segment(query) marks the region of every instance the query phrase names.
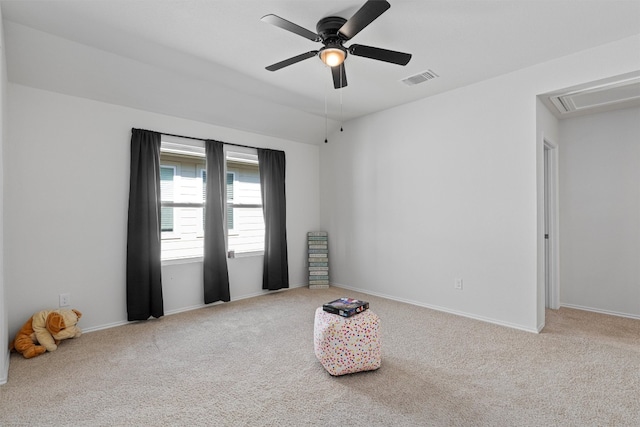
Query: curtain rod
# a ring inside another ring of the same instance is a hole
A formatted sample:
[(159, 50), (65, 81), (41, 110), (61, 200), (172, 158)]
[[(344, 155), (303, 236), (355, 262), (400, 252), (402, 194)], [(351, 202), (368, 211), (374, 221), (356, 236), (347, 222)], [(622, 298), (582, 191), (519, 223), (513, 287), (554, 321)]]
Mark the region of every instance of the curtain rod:
[[(200, 138), (181, 135), (161, 132), (153, 131), (145, 129), (133, 128), (134, 129), (144, 130), (146, 131), (160, 133), (161, 135), (168, 136), (177, 137), (187, 139), (203, 141), (212, 140), (210, 139)], [(254, 149), (262, 149), (264, 148), (252, 146), (240, 144), (214, 140), (213, 141), (219, 142), (223, 144), (228, 145), (239, 147)]]

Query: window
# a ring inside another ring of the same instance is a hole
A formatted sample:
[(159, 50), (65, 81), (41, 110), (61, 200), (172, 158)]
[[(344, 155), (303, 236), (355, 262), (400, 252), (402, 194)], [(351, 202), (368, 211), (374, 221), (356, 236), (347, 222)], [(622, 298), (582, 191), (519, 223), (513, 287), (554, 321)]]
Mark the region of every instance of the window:
[(174, 152), (161, 151), (160, 185), (161, 195), (161, 252), (163, 260), (172, 259), (203, 257), (203, 226), (204, 190), (202, 177), (205, 169), (205, 157), (192, 154), (182, 154)]
[[(161, 224), (162, 240), (161, 244), (162, 260), (201, 258), (203, 253), (206, 189), (206, 167), (204, 149), (202, 145), (197, 146), (192, 143), (187, 145), (163, 141), (161, 148), (160, 186), (161, 190)], [(264, 224), (257, 154), (252, 150), (241, 148), (236, 151), (226, 151), (226, 215), (227, 249), (237, 254), (257, 253), (264, 251)]]
[(262, 206), (262, 201), (258, 160), (254, 150), (243, 152), (228, 151), (226, 156), (227, 178), (227, 212), (228, 250), (237, 253), (263, 252), (264, 248), (264, 234), (265, 230)]

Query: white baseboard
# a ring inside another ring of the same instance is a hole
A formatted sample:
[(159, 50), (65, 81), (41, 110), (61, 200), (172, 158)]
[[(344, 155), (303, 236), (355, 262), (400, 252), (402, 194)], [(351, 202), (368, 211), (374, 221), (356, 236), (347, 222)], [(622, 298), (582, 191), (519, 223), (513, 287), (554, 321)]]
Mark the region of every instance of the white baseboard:
[[(284, 291), (295, 288), (308, 286), (305, 284), (300, 284), (274, 291), (262, 290), (258, 292), (235, 297), (230, 301), (237, 301), (258, 296), (265, 295), (270, 293)], [(167, 316), (180, 313), (217, 305), (223, 303), (222, 301), (209, 304), (201, 304), (165, 311), (164, 315)], [(126, 320), (123, 320), (115, 322), (96, 326), (87, 328), (82, 328), (83, 333), (88, 333), (120, 326), (128, 324), (133, 322)]]
[(87, 328), (81, 327), (82, 333), (88, 333), (111, 328), (125, 325), (132, 322), (130, 322), (125, 320), (121, 320), (123, 321), (114, 322)]
[(593, 312), (603, 314), (640, 320), (640, 315), (634, 314), (625, 313), (613, 311), (596, 308), (570, 304), (561, 303), (560, 306), (563, 307)]
[(3, 365), (2, 370), (2, 372), (0, 372), (0, 385), (6, 384), (8, 380), (8, 376), (10, 359), (10, 353), (8, 349), (7, 350), (4, 367)]
[(485, 322), (520, 330), (537, 334), (541, 331), (536, 328), (532, 328), (517, 324), (502, 321), (495, 319), (450, 309), (438, 306), (401, 298), (381, 293), (373, 292), (369, 290), (352, 287), (332, 282), (332, 286), (343, 288), (392, 300), (422, 307), (455, 315)]

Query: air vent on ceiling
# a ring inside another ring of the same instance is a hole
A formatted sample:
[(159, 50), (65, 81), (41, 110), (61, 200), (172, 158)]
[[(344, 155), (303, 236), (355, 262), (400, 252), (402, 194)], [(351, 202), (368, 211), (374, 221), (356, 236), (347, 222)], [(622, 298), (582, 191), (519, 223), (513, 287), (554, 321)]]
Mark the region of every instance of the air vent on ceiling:
[(431, 80), (436, 79), (434, 78), (440, 77), (436, 73), (431, 70), (427, 70), (427, 71), (411, 76), (402, 80), (402, 82), (409, 86), (411, 86)]
[(594, 86), (559, 94), (554, 94), (548, 98), (561, 114), (565, 114), (609, 106), (616, 104), (628, 103), (640, 100), (640, 78), (633, 78), (612, 83)]

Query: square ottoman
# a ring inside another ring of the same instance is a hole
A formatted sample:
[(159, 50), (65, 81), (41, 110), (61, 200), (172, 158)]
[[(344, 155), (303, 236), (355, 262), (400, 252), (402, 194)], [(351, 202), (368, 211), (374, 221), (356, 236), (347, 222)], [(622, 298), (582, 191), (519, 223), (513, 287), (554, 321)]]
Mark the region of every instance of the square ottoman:
[(380, 318), (373, 312), (368, 310), (347, 318), (326, 312), (319, 306), (315, 312), (314, 331), (314, 348), (316, 356), (323, 366), (331, 375), (338, 376), (358, 372), (378, 369), (381, 364), (381, 345), (379, 335)]

